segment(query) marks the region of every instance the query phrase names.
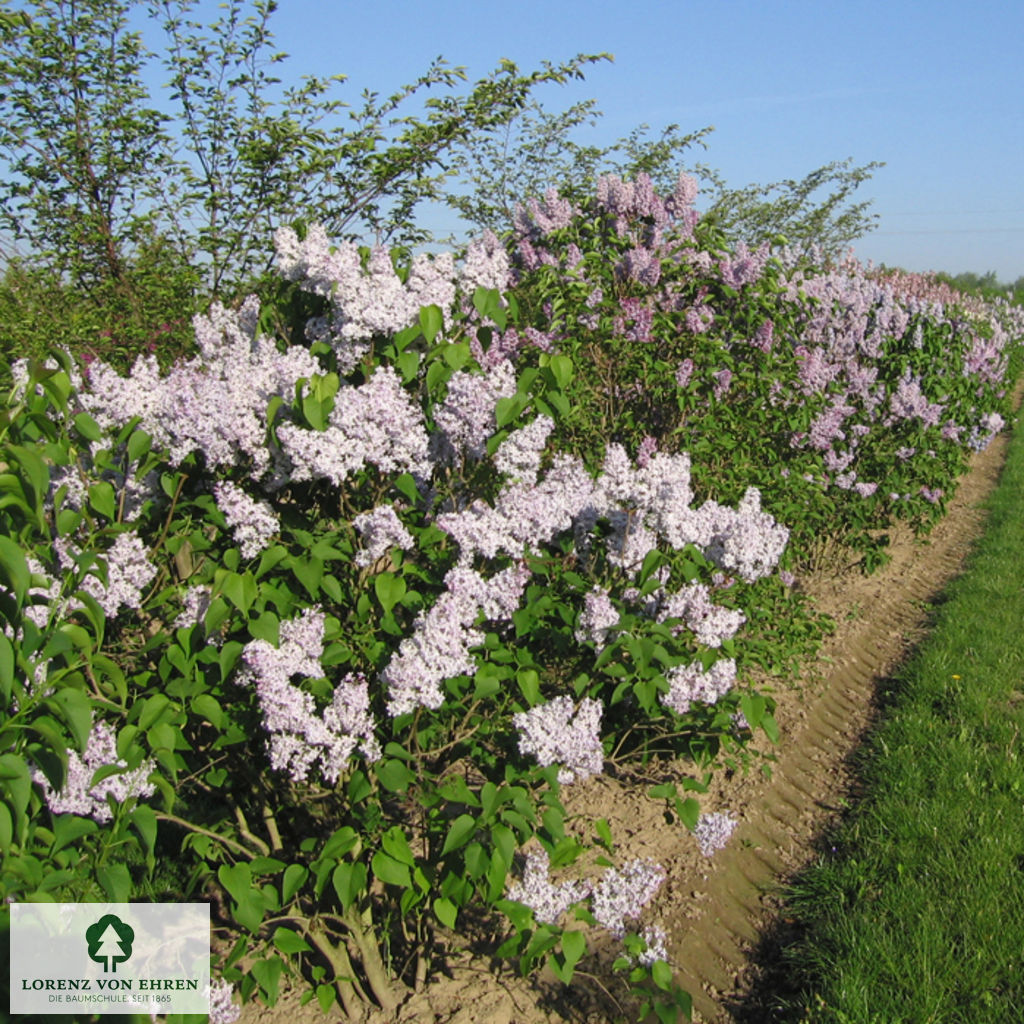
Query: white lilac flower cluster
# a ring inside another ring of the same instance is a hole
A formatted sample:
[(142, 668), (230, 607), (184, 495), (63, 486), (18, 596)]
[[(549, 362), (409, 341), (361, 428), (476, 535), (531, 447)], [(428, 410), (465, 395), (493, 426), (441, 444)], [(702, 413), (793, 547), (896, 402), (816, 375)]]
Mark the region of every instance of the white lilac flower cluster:
[(268, 546), (269, 542), (280, 530), (280, 521), (267, 502), (253, 499), (239, 486), (229, 481), (219, 481), (213, 485), (217, 506), (224, 515), (228, 525), (232, 530), (235, 541), (239, 544), (242, 557), (247, 560), (253, 558)]
[(342, 386), (324, 431), (306, 429), (293, 424), (283, 424), (276, 430), (282, 449), (291, 464), (290, 479), (294, 481), (326, 479), (337, 485), (369, 463), (383, 472), (406, 472), (429, 475), (428, 438), (422, 413), (402, 386), (399, 376), (392, 367), (378, 367), (367, 382), (359, 386)]
[[(143, 591), (151, 583), (157, 572), (156, 567), (150, 562), (145, 545), (134, 531), (130, 530), (118, 534), (110, 548), (98, 556), (106, 565), (106, 583), (96, 574), (100, 570), (95, 565), (82, 580), (81, 590), (93, 597), (108, 617), (115, 617), (121, 608), (139, 609), (142, 603)], [(77, 569), (81, 553), (67, 538), (57, 538), (53, 545), (63, 569)]]
[(514, 715), (513, 722), (519, 733), (518, 748), (522, 755), (533, 755), (541, 766), (559, 765), (558, 782), (566, 784), (602, 772), (604, 753), (600, 735), (600, 724), (603, 707), (600, 702), (591, 698), (583, 698), (578, 709), (570, 696), (564, 695)]
[[(74, 750), (68, 750), (67, 776), (63, 787), (55, 792), (41, 771), (33, 770), (32, 779), (41, 786), (48, 806), (54, 814), (72, 813), (84, 817), (91, 817), (101, 824), (109, 822), (113, 816), (108, 800), (110, 796), (116, 804), (122, 804), (131, 799), (143, 799), (154, 795), (155, 786), (146, 780), (156, 765), (149, 759), (130, 771), (127, 762), (118, 756), (114, 731), (105, 723), (100, 720), (93, 725), (84, 751), (81, 756)], [(119, 773), (108, 775), (94, 785), (93, 778), (98, 771), (112, 766), (122, 769)]]
[(580, 614), (578, 627), (573, 634), (578, 643), (592, 643), (599, 652), (604, 647), (620, 618), (620, 614), (610, 599), (608, 591), (596, 586), (584, 596), (584, 606)]
[(505, 359), (482, 374), (459, 370), (449, 380), (445, 399), (435, 412), (434, 419), (438, 432), (431, 439), (431, 450), (435, 459), (442, 464), (453, 464), (464, 458), (478, 460), (484, 456), (487, 439), (496, 431), (495, 408), (499, 399), (513, 396), (516, 391), (516, 378), (512, 364)]
[(481, 615), (485, 621), (499, 622), (509, 619), (517, 608), (530, 574), (525, 567), (517, 565), (506, 569), (487, 579), (465, 566), (453, 568), (445, 577), (446, 589), (430, 609), (420, 612), (414, 623), (412, 635), (403, 639), (396, 654), (382, 672), (380, 678), (388, 687), (388, 712), (393, 717), (414, 711), (418, 706), (437, 710), (444, 701), (443, 684), (445, 680), (464, 674), (472, 674), (477, 667), (470, 651), (484, 642), (485, 636), (476, 624)]
[[(598, 881), (583, 879), (552, 883), (549, 876), (550, 862), (547, 852), (537, 847), (528, 853), (521, 882), (512, 882), (507, 891), (508, 898), (530, 907), (538, 923), (555, 924), (571, 907), (590, 897), (590, 910), (599, 924), (620, 940), (626, 934), (626, 921), (638, 921), (644, 909), (664, 882), (666, 875), (664, 868), (659, 864), (639, 859), (631, 861), (619, 868), (609, 867)], [(666, 959), (664, 931), (648, 927), (641, 933), (647, 942), (651, 963), (655, 959)]]
[(369, 709), (368, 685), (363, 677), (350, 674), (336, 687), (331, 704), (319, 712), (313, 696), (291, 683), (292, 677), (319, 678), (323, 676), (320, 660), (323, 653), (324, 615), (318, 608), (307, 608), (300, 617), (280, 624), (280, 643), (276, 648), (264, 639), (252, 640), (242, 651), (242, 668), (237, 677), (239, 685), (254, 686), (260, 706), (263, 727), (269, 735), (270, 761), (273, 769), (286, 771), (295, 782), (304, 782), (317, 762), (325, 780), (335, 784), (357, 747), (368, 761), (375, 761), (382, 755), (374, 733), (374, 722)]
[(702, 814), (695, 827), (694, 834), (703, 855), (710, 858), (718, 850), (725, 846), (739, 822), (723, 813)]
[(90, 366), (88, 386), (81, 394), (82, 404), (103, 429), (123, 425), (137, 415), (157, 446), (168, 447), (172, 464), (178, 465), (193, 451), (202, 453), (209, 469), (231, 467), (249, 459), (256, 480), (270, 467), (271, 453), (266, 444), (266, 408), (273, 396), (289, 401), (294, 397), (295, 381), (320, 373), (318, 361), (304, 348), (294, 346), (280, 354), (273, 339), (258, 334), (259, 302), (252, 296), (235, 312), (215, 303), (206, 316), (198, 315), (193, 319), (199, 355), (175, 366), (162, 378), (154, 356), (139, 357), (126, 378), (99, 361)]
[(241, 1015), (242, 1009), (233, 1002), (234, 987), (223, 978), (211, 980), (209, 995), (209, 1024), (235, 1024)]
[(686, 714), (694, 703), (714, 704), (734, 687), (736, 680), (736, 664), (734, 659), (719, 659), (706, 671), (699, 662), (672, 668), (666, 674), (669, 690), (661, 695), (662, 704), (678, 714)]
[(356, 555), (354, 561), (357, 566), (366, 567), (375, 563), (393, 547), (405, 549), (413, 547), (414, 539), (398, 518), (393, 505), (382, 505), (358, 515), (353, 519), (353, 525), (362, 537), (363, 547)]
[(511, 883), (507, 891), (508, 898), (524, 904), (532, 910), (535, 920), (541, 924), (556, 924), (563, 914), (590, 895), (591, 885), (587, 880), (575, 880), (552, 884), (550, 880), (550, 860), (547, 852), (542, 847), (535, 847), (528, 851), (521, 881)]

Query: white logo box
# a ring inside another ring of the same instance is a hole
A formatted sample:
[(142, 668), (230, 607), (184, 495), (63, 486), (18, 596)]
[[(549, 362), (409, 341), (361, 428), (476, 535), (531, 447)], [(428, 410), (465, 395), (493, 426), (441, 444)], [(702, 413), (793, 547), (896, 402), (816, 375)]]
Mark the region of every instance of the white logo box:
[(32, 1014), (139, 1013), (209, 1013), (210, 920), (208, 903), (14, 903), (10, 905), (10, 1012)]

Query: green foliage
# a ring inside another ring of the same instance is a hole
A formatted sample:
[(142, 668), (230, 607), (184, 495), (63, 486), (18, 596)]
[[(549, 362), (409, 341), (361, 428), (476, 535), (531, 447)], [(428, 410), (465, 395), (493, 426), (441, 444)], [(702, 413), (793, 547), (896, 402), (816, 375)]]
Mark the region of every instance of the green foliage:
[(871, 200), (852, 201), (853, 194), (884, 163), (874, 162), (855, 167), (851, 158), (843, 161), (833, 161), (811, 172), (799, 181), (791, 179), (765, 185), (754, 184), (738, 189), (722, 185), (708, 212), (730, 239), (749, 243), (774, 242), (781, 237), (790, 245), (805, 252), (813, 247), (828, 257), (837, 258), (856, 240), (872, 230), (877, 222), (877, 216), (869, 212)]
[(189, 263), (190, 249), (175, 248), (161, 232), (162, 176), (172, 155), (163, 116), (151, 107), (140, 77), (146, 58), (139, 36), (125, 29), (131, 3), (57, 0), (41, 0), (26, 11), (6, 9), (0, 40), (0, 151), (10, 169), (1, 186), (0, 225), (25, 255), (9, 254), (0, 288), (0, 309), (4, 321), (3, 353), (9, 360), (39, 354), (54, 343), (104, 357), (132, 354), (151, 344), (170, 356), (188, 346), (197, 275)]
[(1012, 283), (1006, 283), (999, 281), (994, 271), (989, 271), (984, 274), (972, 272), (963, 272), (955, 275), (944, 272), (935, 273), (935, 279), (940, 282), (945, 282), (961, 293), (978, 296), (988, 300), (1002, 298), (1017, 306), (1024, 304), (1024, 275)]
[(577, 203), (593, 193), (598, 177), (605, 172), (631, 178), (641, 171), (650, 175), (656, 186), (670, 191), (678, 175), (681, 156), (695, 145), (706, 146), (705, 139), (711, 128), (683, 135), (677, 125), (669, 125), (653, 138), (648, 138), (648, 125), (640, 125), (627, 136), (605, 146), (589, 145), (577, 142), (572, 133), (584, 126), (595, 126), (600, 114), (593, 99), (576, 103), (564, 111), (552, 112), (533, 101), (497, 129), (478, 133), (467, 139), (456, 153), (455, 166), (460, 175), (458, 187), (446, 199), (470, 224), (500, 233), (508, 231), (513, 223), (516, 204), (540, 197), (552, 189)]
[[(466, 74), (439, 58), (423, 75), (384, 98), (369, 93), (350, 111), (334, 93), (343, 76), (304, 79), (301, 85), (284, 87), (272, 73), (286, 58), (274, 50), (269, 23), (276, 6), (271, 0), (231, 0), (209, 27), (194, 19), (195, 0), (163, 0), (159, 3), (34, 0), (20, 11), (4, 2), (0, 40), (0, 151), (10, 167), (0, 221), (24, 253), (5, 270), (11, 280), (1, 296), (19, 327), (7, 350), (12, 358), (37, 353), (53, 342), (70, 343), (77, 351), (130, 357), (152, 344), (170, 356), (187, 346), (189, 318), (213, 297), (236, 298), (267, 274), (272, 260), (272, 232), (283, 223), (320, 221), (336, 238), (366, 236), (414, 245), (428, 238), (414, 220), (419, 204), (440, 197), (450, 153), (480, 132), (496, 130), (516, 114), (539, 84), (577, 79), (596, 57), (582, 55), (526, 73), (507, 60), (462, 96), (453, 91)], [(138, 32), (127, 31), (128, 16), (143, 7), (164, 30), (170, 101), (148, 95), (142, 76), (150, 58)], [(65, 314), (44, 334), (48, 298)], [(439, 87), (443, 92), (423, 100), (423, 114), (407, 115), (410, 104)]]

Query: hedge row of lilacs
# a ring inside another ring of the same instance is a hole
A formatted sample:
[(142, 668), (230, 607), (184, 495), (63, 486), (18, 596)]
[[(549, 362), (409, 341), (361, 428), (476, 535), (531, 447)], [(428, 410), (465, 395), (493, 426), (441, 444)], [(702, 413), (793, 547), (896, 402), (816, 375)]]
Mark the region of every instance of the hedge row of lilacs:
[(794, 530), (793, 553), (799, 561), (816, 537), (828, 535), (862, 549), (869, 568), (884, 556), (884, 528), (899, 519), (925, 530), (940, 515), (970, 452), (984, 446), (1005, 421), (1007, 382), (1016, 376), (1024, 312), (1003, 302), (936, 302), (953, 294), (924, 288), (922, 276), (882, 277), (850, 258), (834, 266), (790, 255), (785, 248), (727, 251), (712, 225), (703, 223), (688, 203), (695, 186), (683, 179), (675, 195), (662, 200), (643, 179), (630, 183), (611, 178), (587, 208), (575, 208), (554, 194), (520, 212), (514, 266), (528, 335), (569, 355), (588, 372), (577, 375), (569, 395), (573, 412), (560, 422), (560, 437), (576, 451), (600, 450), (601, 439), (613, 435), (633, 447), (652, 436), (663, 450), (686, 450), (694, 460), (694, 480), (700, 494), (734, 501), (751, 484), (763, 490), (767, 508)]
[[(460, 267), (449, 257), (420, 257), (397, 272), (387, 252), (331, 246), (321, 231), (277, 233), (281, 294), (196, 318), (198, 355), (163, 375), (150, 357), (123, 377), (104, 365), (23, 368), (4, 423), (1, 678), (6, 709), (0, 755), (2, 880), (8, 898), (128, 898), (152, 893), (158, 855), (183, 866), (177, 895), (204, 893), (217, 902), (231, 947), (218, 966), (223, 979), (273, 1002), (283, 972), (301, 974), (326, 1010), (336, 999), (351, 1016), (368, 1000), (393, 1009), (475, 903), (507, 915), (504, 951), (529, 969), (547, 961), (566, 983), (600, 928), (626, 943), (620, 965), (668, 1020), (687, 1002), (672, 983), (665, 938), (655, 922), (660, 866), (616, 859), (607, 826), (568, 827), (561, 790), (596, 774), (685, 754), (700, 777), (653, 786), (708, 853), (729, 836), (730, 818), (700, 813), (703, 771), (723, 755), (742, 754), (757, 729), (775, 735), (770, 702), (743, 683), (750, 668), (775, 669), (808, 646), (806, 619), (784, 563), (789, 534), (836, 528), (849, 535), (895, 510), (931, 511), (910, 488), (949, 489), (953, 467), (995, 427), (1008, 347), (999, 324), (962, 324), (941, 310), (906, 307), (853, 272), (786, 268), (765, 251), (726, 253), (700, 224), (688, 180), (665, 202), (644, 183), (606, 179), (588, 211), (550, 199), (523, 212), (513, 258), (490, 235), (472, 245)], [(883, 465), (893, 438), (936, 445)], [(942, 362), (925, 357), (946, 340)]]

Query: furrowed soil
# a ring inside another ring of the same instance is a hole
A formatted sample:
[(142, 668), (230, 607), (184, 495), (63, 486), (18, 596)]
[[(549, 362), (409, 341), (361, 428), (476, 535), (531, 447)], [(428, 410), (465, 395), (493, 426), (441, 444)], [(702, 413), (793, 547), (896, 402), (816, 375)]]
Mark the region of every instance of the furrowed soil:
[[(786, 983), (777, 963), (777, 949), (787, 938), (787, 922), (777, 893), (787, 880), (822, 852), (822, 837), (857, 793), (848, 760), (872, 721), (878, 689), (925, 633), (931, 609), (960, 568), (984, 525), (982, 504), (998, 482), (1009, 437), (1004, 433), (973, 458), (943, 519), (923, 540), (900, 528), (890, 531), (890, 563), (867, 578), (855, 568), (834, 565), (800, 580), (799, 585), (837, 626), (800, 678), (773, 686), (781, 737), (768, 762), (756, 759), (746, 771), (718, 771), (707, 794), (700, 797), (702, 812), (722, 811), (741, 821), (726, 847), (709, 859), (702, 856), (693, 837), (681, 824), (666, 821), (665, 805), (644, 796), (648, 782), (594, 778), (565, 789), (567, 810), (610, 823), (617, 859), (650, 858), (665, 866), (668, 878), (656, 898), (656, 920), (668, 934), (668, 951), (680, 982), (694, 998), (694, 1021), (717, 1024), (760, 1024), (771, 1021), (774, 997)], [(523, 980), (510, 965), (497, 966), (490, 960), (484, 926), (475, 948), (451, 949), (420, 990), (411, 993), (393, 1017), (371, 1012), (361, 1024), (600, 1024), (630, 1013), (623, 986), (609, 967), (622, 948), (597, 947), (597, 965), (585, 960), (591, 975), (578, 974), (570, 990), (551, 977)], [(336, 1005), (325, 1016), (314, 1002), (301, 1007), (298, 993), (285, 991), (274, 1008), (251, 1003), (243, 1008), (241, 1024), (321, 1024), (344, 1020)], [(771, 763), (770, 777), (759, 768)]]

